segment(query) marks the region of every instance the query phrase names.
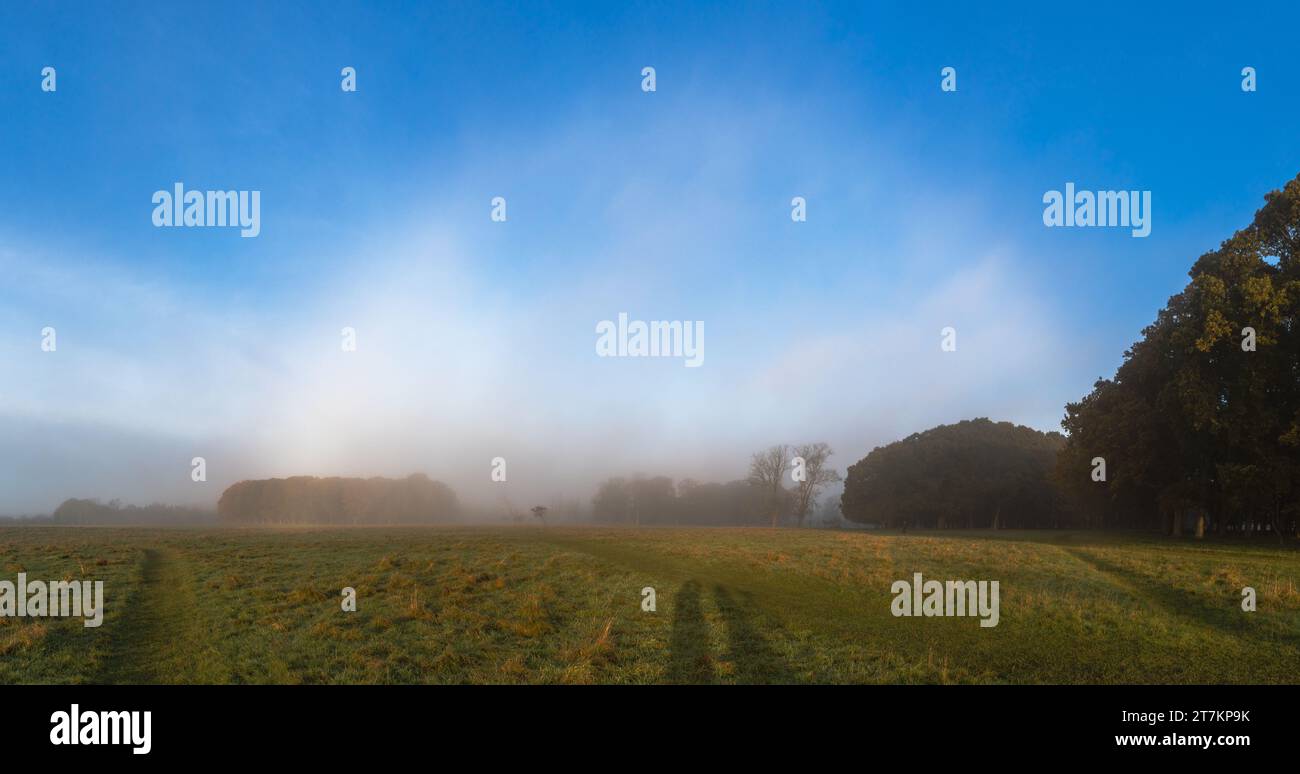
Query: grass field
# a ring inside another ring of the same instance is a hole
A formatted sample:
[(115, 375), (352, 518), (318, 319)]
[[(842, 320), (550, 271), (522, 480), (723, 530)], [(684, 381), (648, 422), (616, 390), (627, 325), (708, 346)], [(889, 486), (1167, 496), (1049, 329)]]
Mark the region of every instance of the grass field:
[[(0, 618), (0, 683), (551, 683), (764, 682), (965, 683), (1300, 683), (1300, 552), (1267, 543), (1199, 542), (1080, 532), (1033, 532), (893, 534), (804, 530), (547, 528), (172, 529), (10, 527), (0, 529), (0, 581), (25, 571), (30, 579), (104, 580), (107, 612), (101, 628), (84, 628), (80, 619)], [(981, 629), (976, 618), (894, 618), (889, 585), (918, 571), (933, 579), (999, 580), (1001, 589), (1000, 625)], [(358, 591), (358, 612), (342, 612), (340, 590), (349, 585)], [(640, 591), (647, 585), (657, 590), (657, 612), (642, 612)], [(1241, 611), (1243, 586), (1257, 589), (1258, 612)]]

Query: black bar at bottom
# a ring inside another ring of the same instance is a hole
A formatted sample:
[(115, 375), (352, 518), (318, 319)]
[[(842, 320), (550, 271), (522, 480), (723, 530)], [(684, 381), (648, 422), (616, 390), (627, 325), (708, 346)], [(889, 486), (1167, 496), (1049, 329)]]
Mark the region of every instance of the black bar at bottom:
[[(662, 746), (703, 745), (741, 757), (784, 751), (821, 756), (835, 749), (906, 751), (913, 762), (986, 756), (998, 761), (1035, 760), (1041, 752), (1061, 756), (1051, 760), (1229, 756), (1278, 755), (1293, 749), (1299, 693), (1293, 686), (1003, 686), (715, 687), (405, 686), (7, 686), (0, 694), (0, 748), (5, 755), (38, 758), (46, 764), (112, 758), (123, 764), (161, 760), (182, 763), (239, 762), (266, 757), (300, 763), (371, 759), (378, 749), (386, 756), (479, 755), (500, 763), (502, 757), (543, 755), (549, 764), (588, 758), (598, 745), (625, 749), (630, 760), (654, 755)], [(118, 744), (92, 743), (101, 732), (109, 743), (116, 727)]]

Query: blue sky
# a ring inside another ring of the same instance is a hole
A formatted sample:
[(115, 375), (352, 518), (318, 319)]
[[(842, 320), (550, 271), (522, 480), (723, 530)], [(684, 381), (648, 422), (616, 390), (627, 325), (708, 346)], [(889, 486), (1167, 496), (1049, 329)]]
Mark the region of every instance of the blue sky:
[[(938, 423), (983, 415), (1055, 430), (1064, 406), (1112, 370), (1199, 256), (1248, 222), (1265, 194), (1300, 173), (1300, 71), (1294, 55), (1295, 6), (1194, 13), (1126, 4), (1028, 4), (999, 11), (953, 4), (502, 4), (5, 4), (0, 26), (0, 429), (0, 513), (42, 510), (71, 495), (212, 502), (227, 483), (249, 475), (429, 473), (486, 500), (488, 458), (506, 455), (517, 496), (584, 495), (600, 476), (641, 472), (710, 479), (742, 476), (749, 452), (771, 443), (829, 439), (843, 468), (877, 445)], [(705, 321), (706, 365), (595, 358), (593, 326), (623, 311), (636, 319)], [(247, 240), (226, 229), (155, 229), (150, 196), (179, 180), (189, 188), (261, 190), (262, 235)], [(1133, 240), (1125, 229), (1045, 229), (1040, 197), (1070, 180), (1081, 188), (1151, 190), (1152, 236)], [(191, 456), (207, 456), (212, 480), (197, 489), (187, 474)], [(339, 357), (340, 327), (356, 326), (359, 352)], [(958, 352), (939, 353), (939, 330), (957, 327)], [(808, 198), (808, 222), (790, 221), (790, 197)], [(507, 197), (508, 222), (488, 219), (492, 196)], [(40, 329), (58, 328), (58, 352), (40, 352)], [(1241, 91), (1241, 67), (1257, 68), (1258, 92)], [(657, 92), (641, 92), (641, 67), (657, 68)], [(942, 67), (957, 68), (958, 91), (939, 90)], [(358, 91), (340, 91), (342, 67), (357, 68)], [(57, 68), (57, 92), (40, 90), (43, 66)]]

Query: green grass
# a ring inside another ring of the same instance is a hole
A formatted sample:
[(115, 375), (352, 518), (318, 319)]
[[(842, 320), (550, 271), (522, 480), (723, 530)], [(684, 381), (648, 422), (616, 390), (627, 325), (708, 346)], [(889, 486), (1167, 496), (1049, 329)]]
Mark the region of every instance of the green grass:
[[(239, 529), (155, 529), (0, 527), (0, 578), (104, 580), (107, 613), (100, 629), (83, 628), (80, 619), (0, 619), (0, 683), (582, 683), (731, 682), (1300, 683), (1300, 552), (1271, 544), (1163, 539), (1082, 532), (879, 533), (748, 529), (477, 528)], [(1001, 621), (996, 628), (980, 628), (976, 618), (894, 618), (889, 584), (919, 571), (929, 579), (998, 580), (1001, 588)], [(657, 612), (642, 612), (640, 590), (647, 585), (657, 589)], [(342, 612), (340, 589), (357, 588), (358, 612)], [(1240, 610), (1243, 586), (1258, 590), (1258, 612)]]

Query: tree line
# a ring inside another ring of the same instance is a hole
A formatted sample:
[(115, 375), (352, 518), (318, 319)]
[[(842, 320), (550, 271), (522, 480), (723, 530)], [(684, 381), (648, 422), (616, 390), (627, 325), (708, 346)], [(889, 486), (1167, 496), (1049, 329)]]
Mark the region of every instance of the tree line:
[(106, 503), (93, 499), (69, 498), (63, 502), (50, 514), (13, 518), (12, 523), (29, 524), (79, 525), (146, 525), (209, 524), (215, 521), (217, 515), (209, 509), (156, 503), (144, 506), (126, 505), (115, 499)]
[(935, 527), (1048, 526), (1160, 529), (1170, 534), (1194, 533), (1300, 535), (1300, 179), (1268, 194), (1251, 223), (1193, 264), (1187, 286), (1172, 298), (1126, 353), (1113, 379), (1099, 379), (1089, 394), (1065, 407), (1064, 436), (980, 420), (939, 427), (874, 450), (849, 470), (840, 508), (848, 519), (894, 526), (913, 524)]
[(454, 520), (460, 511), (458, 498), (450, 487), (423, 474), (414, 474), (402, 479), (374, 478), (321, 478), (304, 476), (276, 479), (240, 481), (224, 491), (218, 503), (217, 513), (221, 522), (233, 524), (407, 524), (444, 522)]
[(664, 525), (668, 524), (741, 526), (761, 523), (761, 500), (756, 490), (746, 481), (734, 481), (725, 483), (701, 482), (689, 478), (676, 482), (665, 476), (647, 477), (612, 477), (600, 483), (592, 500), (591, 517), (596, 523), (635, 525)]
[(1089, 395), (1067, 406), (1063, 426), (1069, 434), (1056, 476), (1093, 525), (1159, 528), (1178, 535), (1185, 528), (1222, 533), (1272, 532), (1295, 535), (1300, 513), (1300, 180), (1298, 176), (1281, 191), (1270, 192), (1250, 225), (1195, 262), (1185, 289), (1173, 297), (1127, 352), (1113, 379), (1098, 379)]
[[(701, 482), (689, 477), (677, 482), (666, 476), (624, 478), (615, 476), (601, 483), (592, 501), (592, 518), (599, 523), (639, 525), (672, 524), (689, 525), (777, 526), (783, 522), (803, 527), (817, 510), (819, 499), (826, 486), (842, 479), (828, 462), (833, 453), (828, 443), (818, 442), (796, 446), (777, 445), (753, 454), (747, 478), (724, 483)], [(823, 516), (838, 520), (838, 513), (823, 511)]]

